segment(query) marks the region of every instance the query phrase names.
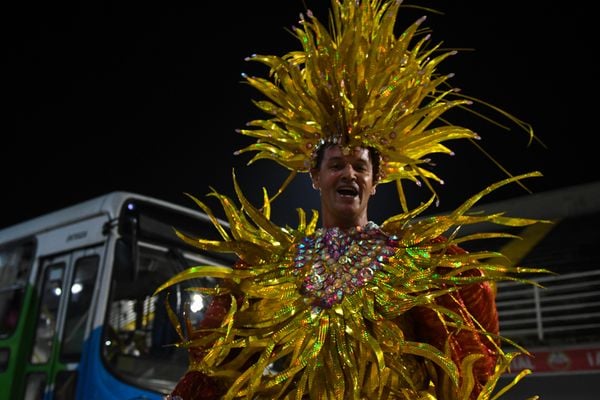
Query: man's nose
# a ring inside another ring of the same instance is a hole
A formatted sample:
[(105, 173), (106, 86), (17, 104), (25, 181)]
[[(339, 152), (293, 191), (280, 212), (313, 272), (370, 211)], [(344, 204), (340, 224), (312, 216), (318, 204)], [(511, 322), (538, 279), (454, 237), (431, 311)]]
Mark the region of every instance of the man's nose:
[(345, 178), (350, 179), (352, 180), (356, 178), (356, 171), (351, 164), (346, 164), (343, 169), (342, 172), (342, 177)]

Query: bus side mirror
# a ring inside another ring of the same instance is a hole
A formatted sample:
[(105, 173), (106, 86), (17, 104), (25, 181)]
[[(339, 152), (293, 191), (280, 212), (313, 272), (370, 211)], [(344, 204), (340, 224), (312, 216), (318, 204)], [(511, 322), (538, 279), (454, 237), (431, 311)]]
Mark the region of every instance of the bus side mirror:
[(138, 219), (134, 216), (128, 216), (121, 221), (122, 227), (122, 231), (126, 233), (121, 240), (118, 241), (116, 245), (115, 260), (116, 276), (121, 280), (134, 282), (137, 280), (139, 273), (139, 257), (138, 234)]

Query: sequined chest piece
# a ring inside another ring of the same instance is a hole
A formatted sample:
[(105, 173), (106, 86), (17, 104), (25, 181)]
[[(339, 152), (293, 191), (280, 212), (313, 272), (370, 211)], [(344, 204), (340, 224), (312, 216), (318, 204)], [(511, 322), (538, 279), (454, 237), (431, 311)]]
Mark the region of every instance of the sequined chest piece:
[(364, 226), (343, 230), (338, 228), (320, 229), (316, 231), (314, 235), (304, 238), (298, 247), (295, 259), (296, 274), (305, 274), (301, 291), (308, 299), (312, 299), (313, 305), (328, 308), (342, 301), (344, 296), (353, 293), (372, 279), (375, 271), (380, 270), (397, 248), (398, 240), (396, 236), (389, 236), (382, 232), (375, 223), (371, 222)]

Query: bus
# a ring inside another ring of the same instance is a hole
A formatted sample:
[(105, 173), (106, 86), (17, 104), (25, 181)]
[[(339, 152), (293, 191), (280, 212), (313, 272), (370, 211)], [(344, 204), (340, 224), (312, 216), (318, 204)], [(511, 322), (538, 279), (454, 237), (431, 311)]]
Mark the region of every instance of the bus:
[(161, 400), (169, 393), (186, 370), (188, 363), (187, 350), (173, 345), (180, 340), (167, 313), (167, 302), (178, 317), (185, 310), (190, 317), (201, 320), (204, 304), (211, 300), (185, 289), (191, 285), (212, 286), (217, 281), (183, 282), (166, 294), (152, 295), (157, 288), (175, 274), (193, 265), (212, 265), (233, 266), (233, 259), (226, 255), (204, 252), (186, 244), (175, 235), (174, 228), (192, 237), (221, 239), (206, 214), (155, 198), (122, 191), (107, 194), (0, 230), (0, 399), (12, 400), (89, 399), (138, 399)]

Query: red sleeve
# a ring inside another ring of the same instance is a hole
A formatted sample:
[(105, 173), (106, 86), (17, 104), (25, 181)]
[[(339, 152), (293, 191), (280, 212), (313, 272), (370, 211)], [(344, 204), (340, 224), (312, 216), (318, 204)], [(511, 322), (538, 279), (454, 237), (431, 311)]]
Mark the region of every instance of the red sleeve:
[[(462, 359), (468, 355), (477, 353), (485, 355), (475, 363), (474, 370), (478, 382), (471, 395), (472, 399), (476, 398), (483, 386), (493, 373), (497, 358), (496, 345), (484, 335), (468, 330), (447, 327), (439, 315), (426, 307), (417, 307), (411, 313), (416, 322), (416, 331), (418, 338), (442, 350), (443, 350), (449, 337), (453, 361), (459, 366)], [(459, 314), (467, 324), (476, 329), (480, 329), (479, 324), (485, 330), (494, 334), (499, 334), (499, 324), (494, 291), (488, 282), (468, 284), (452, 294), (440, 296), (436, 299), (436, 303)], [(451, 254), (467, 253), (464, 249), (457, 246), (449, 246), (446, 251)], [(464, 274), (470, 276), (481, 276), (482, 272), (478, 270), (471, 270)], [(440, 237), (439, 241), (446, 240)]]
[[(225, 390), (218, 381), (200, 371), (190, 369), (186, 373), (179, 381), (171, 394), (171, 397), (179, 396), (184, 400), (217, 400), (222, 396)], [(219, 327), (229, 309), (231, 300), (229, 295), (216, 296), (209, 304), (205, 312), (204, 317), (196, 328), (200, 330)], [(191, 365), (195, 360), (199, 360), (206, 354), (206, 349), (201, 347), (191, 347), (188, 349)], [(240, 261), (233, 267), (239, 269), (247, 267)], [(196, 330), (192, 335), (200, 336), (204, 334)]]

